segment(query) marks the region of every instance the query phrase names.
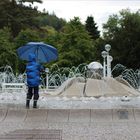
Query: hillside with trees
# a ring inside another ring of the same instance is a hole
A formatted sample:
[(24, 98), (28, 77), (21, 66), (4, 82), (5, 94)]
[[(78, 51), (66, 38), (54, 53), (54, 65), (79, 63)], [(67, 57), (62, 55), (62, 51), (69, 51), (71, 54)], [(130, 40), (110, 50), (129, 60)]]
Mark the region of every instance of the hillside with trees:
[(111, 51), (112, 55), (114, 58), (113, 63), (118, 64), (116, 63), (120, 63), (130, 68), (131, 68), (135, 69), (140, 68), (140, 11), (133, 13), (128, 9), (124, 10), (122, 10), (118, 15), (114, 15), (110, 16), (106, 24), (105, 23), (103, 27), (104, 29), (104, 35), (103, 33), (104, 40), (112, 45), (112, 49)]
[[(102, 63), (101, 53), (104, 49), (105, 44), (108, 43), (112, 46), (111, 52), (110, 52), (114, 59), (113, 60), (112, 64), (115, 65), (118, 63), (120, 63), (130, 68), (136, 69), (140, 67), (139, 57), (140, 55), (140, 10), (134, 13), (129, 10), (123, 10), (119, 13), (115, 15), (110, 15), (107, 22), (103, 26), (103, 36), (100, 36), (100, 32), (96, 23), (93, 16), (88, 16), (84, 24), (81, 22), (79, 17), (76, 17), (68, 22), (64, 19), (56, 17), (57, 13), (50, 14), (44, 10), (43, 12), (38, 11), (37, 7), (32, 6), (34, 2), (43, 2), (40, 0), (5, 0), (0, 2), (0, 12), (1, 10), (0, 19), (0, 67), (6, 65), (11, 65), (15, 72), (23, 72), (25, 69), (25, 64), (26, 62), (19, 60), (16, 52), (17, 48), (24, 45), (28, 42), (33, 41), (41, 41), (49, 44), (57, 48), (58, 50), (59, 57), (57, 61), (47, 64), (43, 64), (48, 67), (52, 65), (52, 64), (56, 64), (62, 67), (66, 66), (69, 67), (73, 66), (77, 66), (82, 63), (89, 63), (93, 61), (99, 61)], [(27, 7), (24, 3), (29, 2), (29, 4)]]

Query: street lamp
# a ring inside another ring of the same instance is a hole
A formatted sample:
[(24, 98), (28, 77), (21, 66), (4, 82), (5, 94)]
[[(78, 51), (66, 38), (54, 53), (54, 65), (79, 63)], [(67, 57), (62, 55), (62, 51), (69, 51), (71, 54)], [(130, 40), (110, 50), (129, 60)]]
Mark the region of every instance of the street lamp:
[(111, 45), (110, 44), (106, 44), (105, 47), (105, 49), (108, 53), (110, 51), (111, 47)]
[(111, 62), (113, 61), (113, 57), (109, 55), (109, 75), (110, 73), (109, 77), (111, 77), (112, 73), (111, 75)]
[(103, 63), (103, 77), (106, 77), (106, 67), (105, 58), (106, 58), (108, 53), (106, 51), (102, 51), (102, 53), (101, 54), (104, 60)]
[(140, 70), (138, 70), (138, 89), (140, 92)]
[[(110, 48), (111, 50), (111, 45), (110, 44), (106, 44), (105, 47), (106, 52), (107, 50), (107, 77), (111, 77), (111, 64), (112, 58), (109, 54)], [(111, 61), (110, 62), (110, 60), (111, 60)]]
[(46, 89), (48, 89), (48, 84), (49, 86), (48, 82), (49, 83), (48, 77), (49, 69), (47, 68), (45, 68), (46, 76)]

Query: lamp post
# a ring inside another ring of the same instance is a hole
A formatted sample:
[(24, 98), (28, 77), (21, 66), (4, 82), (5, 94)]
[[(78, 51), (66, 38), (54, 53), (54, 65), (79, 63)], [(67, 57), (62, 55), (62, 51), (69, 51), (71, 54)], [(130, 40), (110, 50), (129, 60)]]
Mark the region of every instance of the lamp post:
[(110, 78), (112, 74), (111, 73), (111, 63), (113, 60), (113, 58), (110, 54), (109, 57), (109, 76)]
[(107, 52), (106, 51), (102, 51), (101, 56), (102, 54), (103, 60), (103, 77), (106, 77), (106, 64), (105, 59), (107, 56)]
[(140, 70), (138, 70), (138, 89), (140, 92)]
[[(105, 45), (105, 49), (107, 51), (107, 77), (111, 77), (111, 61), (110, 60), (111, 58), (109, 54), (109, 52), (111, 48), (111, 45), (110, 44), (107, 44)], [(110, 58), (109, 57), (110, 57)]]
[(48, 89), (48, 84), (49, 86), (48, 81), (49, 83), (48, 78), (49, 69), (47, 68), (45, 68), (46, 76), (46, 89)]

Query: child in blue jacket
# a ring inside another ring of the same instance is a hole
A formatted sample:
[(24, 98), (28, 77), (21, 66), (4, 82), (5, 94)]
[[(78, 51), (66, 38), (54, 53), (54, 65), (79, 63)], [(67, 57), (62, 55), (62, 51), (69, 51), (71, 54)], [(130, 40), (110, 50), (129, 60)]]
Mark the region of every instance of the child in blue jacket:
[(39, 91), (40, 77), (40, 73), (43, 69), (43, 65), (42, 67), (37, 61), (36, 63), (36, 59), (35, 54), (31, 54), (33, 53), (29, 54), (29, 59), (28, 59), (29, 61), (27, 65), (26, 66), (27, 81), (28, 91), (26, 101), (26, 108), (29, 108), (30, 106), (30, 101), (32, 98), (33, 96), (33, 108), (37, 108), (37, 101), (39, 98)]

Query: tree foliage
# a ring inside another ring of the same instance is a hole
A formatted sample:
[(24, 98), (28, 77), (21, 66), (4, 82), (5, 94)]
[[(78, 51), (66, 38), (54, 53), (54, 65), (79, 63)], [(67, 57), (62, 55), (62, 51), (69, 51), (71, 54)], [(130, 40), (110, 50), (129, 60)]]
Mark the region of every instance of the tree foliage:
[[(125, 66), (130, 67), (135, 69), (140, 67), (139, 57), (140, 55), (140, 11), (133, 13), (128, 10), (123, 10), (118, 14), (110, 16), (107, 22), (103, 26), (104, 30), (101, 38), (99, 32), (93, 17), (92, 16), (88, 17), (85, 24), (82, 24), (78, 16), (68, 22), (63, 19), (59, 18), (54, 14), (50, 14), (46, 12), (39, 12), (36, 7), (33, 7), (32, 3), (37, 2), (43, 2), (40, 0), (4, 0), (0, 2), (0, 12), (1, 10), (0, 19), (0, 66), (7, 65), (11, 65), (15, 71), (19, 70), (19, 71), (23, 72), (25, 68), (24, 66), (25, 62), (18, 59), (16, 52), (17, 48), (24, 45), (28, 42), (35, 41), (42, 41), (51, 45), (57, 48), (59, 56), (59, 59), (56, 61), (45, 65), (52, 65), (52, 63), (56, 63), (60, 66), (76, 66), (82, 63), (89, 63), (93, 61), (102, 61), (101, 53), (104, 49), (105, 44), (107, 43), (111, 44), (112, 48), (110, 53), (113, 57), (113, 65), (120, 63)], [(23, 4), (28, 1), (30, 4), (28, 7)]]
[(22, 30), (15, 39), (16, 46), (17, 48), (24, 45), (29, 42), (39, 42), (40, 40), (39, 32), (35, 30), (27, 29), (26, 30)]
[(39, 15), (41, 16), (38, 16), (37, 18), (39, 22), (39, 26), (43, 27), (42, 26), (44, 27), (44, 26), (48, 25), (46, 26), (52, 26), (55, 30), (60, 31), (62, 28), (66, 23), (66, 21), (64, 19), (60, 18), (59, 18), (53, 13), (54, 14), (50, 14), (46, 12), (43, 13)]
[[(15, 46), (13, 42), (11, 42), (11, 35), (9, 29), (5, 28), (3, 29), (1, 29), (0, 32), (0, 66), (9, 65), (13, 67), (13, 69), (16, 69), (17, 65), (16, 61), (17, 59), (17, 57), (14, 46)], [(16, 63), (13, 63), (14, 62)]]
[(93, 40), (95, 40), (99, 38), (100, 36), (100, 31), (99, 33), (98, 28), (94, 20), (93, 16), (88, 16), (86, 22), (85, 26), (87, 31), (89, 32), (89, 34)]
[(61, 33), (61, 39), (59, 41), (60, 43), (58, 44), (61, 44), (59, 54), (59, 59), (58, 64), (61, 66), (76, 66), (80, 64), (81, 63), (87, 63), (91, 61), (93, 57), (93, 48), (92, 39), (91, 41), (90, 37), (82, 24), (79, 19), (79, 18), (76, 17), (72, 20), (65, 26), (64, 27)]
[(113, 61), (115, 64), (120, 63), (128, 67), (136, 69), (136, 68), (140, 68), (140, 63), (139, 59), (140, 53), (140, 11), (138, 11), (134, 13), (130, 12), (129, 8), (125, 10), (123, 10), (117, 15), (110, 16), (108, 22), (105, 24), (104, 25), (105, 32), (104, 33), (104, 38), (107, 42), (111, 44), (112, 46), (111, 52), (113, 57), (114, 57)]
[(22, 4), (24, 2), (32, 2), (30, 3), (37, 2), (42, 2), (39, 0), (11, 0), (3, 0), (5, 1), (0, 1), (0, 12), (1, 10), (0, 19), (0, 28), (7, 27), (11, 29), (13, 37), (17, 36), (21, 29), (24, 29), (28, 27), (34, 28), (38, 26), (37, 25), (36, 17), (38, 14), (38, 12), (36, 8), (28, 7)]

